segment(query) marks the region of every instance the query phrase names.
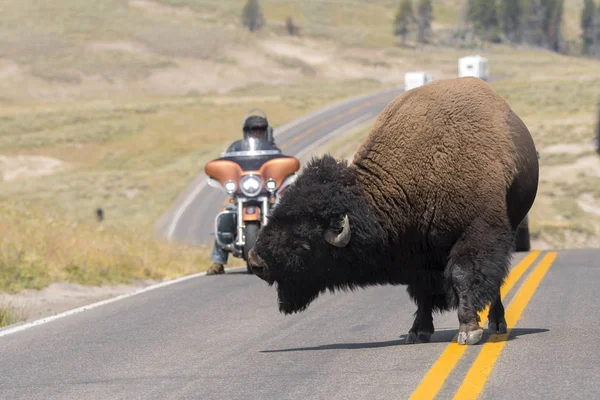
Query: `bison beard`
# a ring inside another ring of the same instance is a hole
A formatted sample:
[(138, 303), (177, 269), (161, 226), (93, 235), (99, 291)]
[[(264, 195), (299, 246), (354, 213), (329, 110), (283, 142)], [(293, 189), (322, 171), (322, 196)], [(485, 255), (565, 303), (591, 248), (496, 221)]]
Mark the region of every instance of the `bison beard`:
[(287, 315), (294, 313), (299, 313), (305, 310), (313, 300), (317, 298), (320, 293), (319, 289), (310, 291), (305, 289), (300, 291), (294, 289), (294, 284), (290, 282), (281, 281), (277, 283), (278, 302), (279, 304), (279, 311)]
[(376, 285), (407, 285), (407, 291), (417, 306), (415, 319), (407, 337), (407, 343), (427, 342), (434, 331), (432, 312), (456, 309), (459, 323), (458, 344), (474, 344), (480, 341), (483, 331), (479, 325), (478, 312), (490, 305), (488, 329), (492, 332), (506, 333), (504, 310), (500, 297), (500, 288), (509, 271), (512, 246), (518, 226), (532, 206), (537, 191), (538, 167), (535, 145), (527, 128), (490, 86), (476, 78), (461, 78), (433, 82), (399, 96), (383, 110), (350, 165), (327, 155), (310, 161), (295, 183), (286, 189), (286, 194), (271, 215), (268, 224), (262, 227), (257, 241), (249, 256), (252, 271), (271, 285), (276, 282), (280, 311), (286, 314), (303, 311), (319, 294), (329, 290), (350, 290)]

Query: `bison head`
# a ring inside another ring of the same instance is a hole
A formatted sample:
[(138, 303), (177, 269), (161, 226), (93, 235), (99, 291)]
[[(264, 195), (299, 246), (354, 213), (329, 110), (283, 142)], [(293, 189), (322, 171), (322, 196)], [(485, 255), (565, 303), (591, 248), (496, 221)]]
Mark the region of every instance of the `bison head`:
[(254, 274), (264, 280), (270, 285), (277, 284), (280, 311), (286, 314), (303, 311), (321, 293), (327, 290), (346, 289), (361, 284), (365, 272), (381, 253), (382, 233), (375, 217), (367, 204), (353, 169), (349, 168), (346, 162), (338, 162), (332, 157), (327, 155), (319, 159), (312, 159), (294, 184), (288, 187), (278, 206), (274, 209), (268, 224), (262, 227), (255, 245), (249, 254), (249, 263)]

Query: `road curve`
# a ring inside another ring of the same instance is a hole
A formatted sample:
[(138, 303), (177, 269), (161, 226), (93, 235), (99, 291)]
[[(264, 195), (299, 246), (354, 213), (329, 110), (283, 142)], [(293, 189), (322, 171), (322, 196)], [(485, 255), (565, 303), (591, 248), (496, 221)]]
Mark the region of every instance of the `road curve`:
[(222, 275), (194, 278), (4, 336), (0, 336), (0, 397), (10, 399), (381, 399), (436, 398), (533, 399), (600, 398), (600, 353), (594, 332), (600, 321), (594, 310), (598, 308), (597, 284), (600, 280), (600, 257), (597, 250), (575, 250), (571, 251), (518, 253), (511, 274), (515, 283), (504, 299), (511, 334), (506, 338), (484, 335), (485, 344), (465, 348), (451, 343), (458, 327), (455, 311), (433, 317), (436, 330), (429, 344), (404, 345), (404, 335), (411, 325), (415, 306), (410, 302), (404, 287), (382, 286), (344, 293), (322, 295), (304, 313), (285, 316), (277, 312), (275, 289), (239, 268)]
[[(342, 128), (348, 128), (370, 118), (375, 118), (391, 100), (404, 91), (401, 87), (394, 89), (354, 97), (328, 106), (279, 128), (275, 129), (274, 133), (277, 145), (283, 150), (285, 154), (298, 156), (314, 145)], [(213, 239), (213, 224), (215, 216), (221, 208), (227, 196), (218, 190), (206, 185), (206, 177), (203, 172), (192, 182), (188, 188), (180, 197), (174, 206), (161, 217), (155, 227), (157, 234), (168, 239), (190, 244), (209, 244)]]

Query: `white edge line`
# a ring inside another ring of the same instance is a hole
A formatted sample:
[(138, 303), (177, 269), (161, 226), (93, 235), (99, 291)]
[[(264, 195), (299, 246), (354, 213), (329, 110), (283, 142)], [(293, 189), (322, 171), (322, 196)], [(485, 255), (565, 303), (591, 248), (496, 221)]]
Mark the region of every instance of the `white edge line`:
[(173, 218), (171, 221), (167, 234), (167, 239), (171, 240), (174, 233), (177, 225), (180, 219), (189, 206), (195, 199), (198, 195), (207, 185), (206, 177), (205, 176), (203, 182), (195, 187), (193, 191), (177, 209)]
[[(6, 328), (0, 331), (0, 337), (2, 337), (28, 329), (37, 326), (72, 315), (86, 311), (108, 304), (131, 297), (153, 290), (188, 280), (204, 276), (207, 272), (201, 272), (194, 274), (185, 276), (153, 285), (148, 286), (139, 290), (121, 295), (108, 299), (80, 307), (47, 317), (36, 320), (20, 325)], [(225, 269), (226, 271), (245, 270), (245, 267), (230, 267)]]

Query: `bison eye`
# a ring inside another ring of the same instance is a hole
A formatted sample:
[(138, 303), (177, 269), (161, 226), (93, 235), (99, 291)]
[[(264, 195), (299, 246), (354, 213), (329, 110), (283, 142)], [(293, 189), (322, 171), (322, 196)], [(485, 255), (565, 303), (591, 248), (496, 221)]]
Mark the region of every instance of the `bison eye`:
[(310, 245), (307, 243), (303, 242), (298, 245), (303, 249), (307, 251), (310, 251)]

